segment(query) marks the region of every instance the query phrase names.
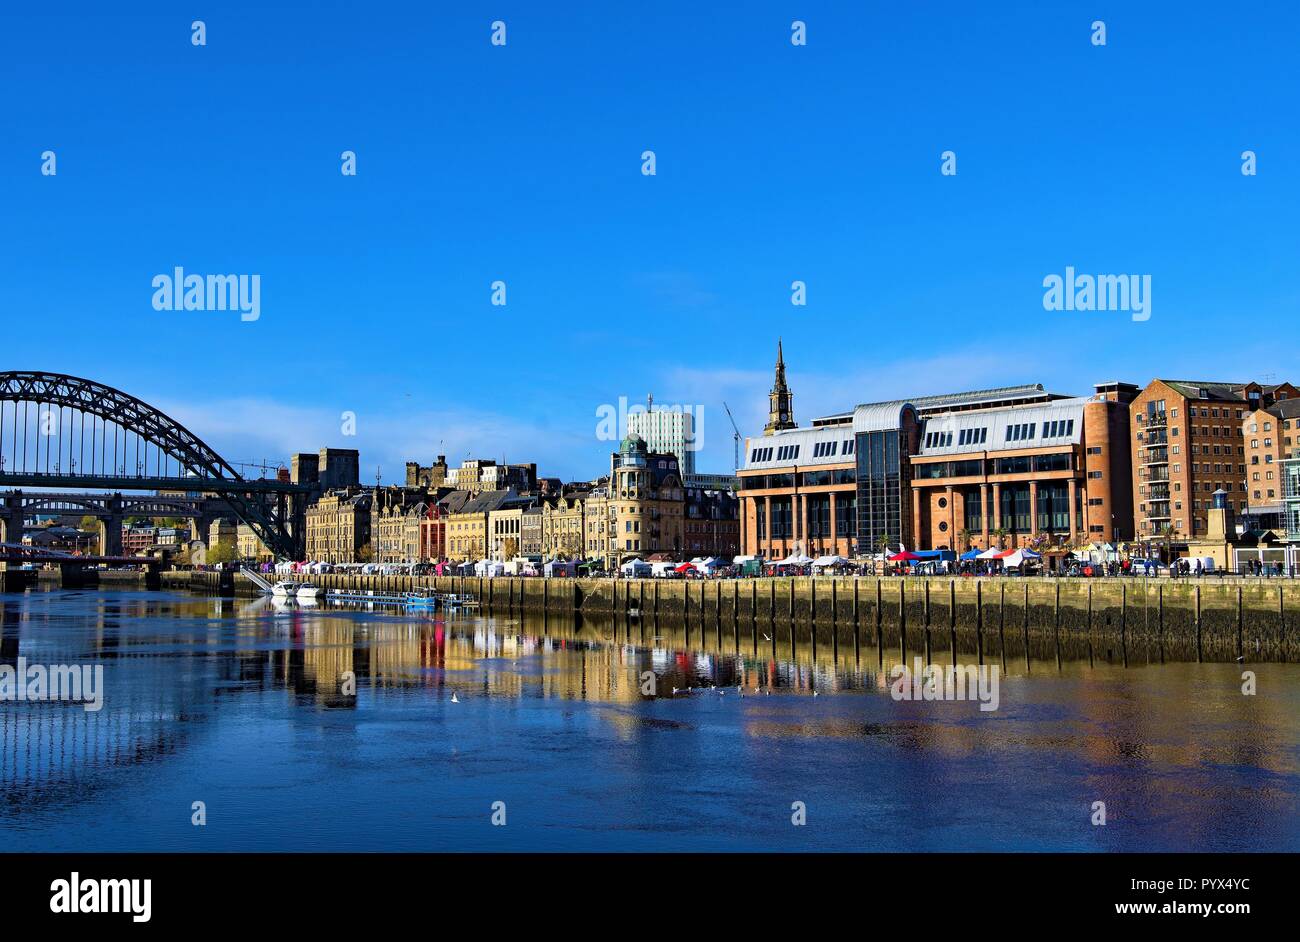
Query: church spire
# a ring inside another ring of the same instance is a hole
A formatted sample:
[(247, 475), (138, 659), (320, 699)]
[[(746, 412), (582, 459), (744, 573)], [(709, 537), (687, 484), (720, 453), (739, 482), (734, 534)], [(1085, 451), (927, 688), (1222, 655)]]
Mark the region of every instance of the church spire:
[(774, 384), (769, 395), (769, 420), (764, 429), (764, 435), (770, 435), (777, 431), (796, 428), (792, 410), (792, 394), (789, 389), (786, 380), (782, 341), (779, 339)]

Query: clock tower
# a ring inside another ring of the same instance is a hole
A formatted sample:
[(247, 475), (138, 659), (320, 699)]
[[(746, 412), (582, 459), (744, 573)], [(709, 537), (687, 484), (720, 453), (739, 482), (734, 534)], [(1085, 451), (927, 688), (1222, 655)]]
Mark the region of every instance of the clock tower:
[(781, 341), (778, 339), (778, 353), (775, 369), (775, 380), (769, 396), (769, 420), (764, 429), (764, 435), (771, 435), (777, 431), (797, 428), (792, 411), (792, 394), (787, 386)]

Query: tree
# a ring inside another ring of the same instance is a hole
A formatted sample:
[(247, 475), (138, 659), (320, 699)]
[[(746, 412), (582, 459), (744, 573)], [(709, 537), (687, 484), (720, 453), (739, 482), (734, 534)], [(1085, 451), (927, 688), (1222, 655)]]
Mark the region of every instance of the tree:
[(206, 554), (206, 563), (215, 565), (234, 562), (238, 560), (238, 552), (236, 546), (232, 543), (218, 541), (208, 548)]
[(79, 529), (97, 534), (99, 521), (96, 517), (89, 515), (84, 515), (79, 522)]
[(1158, 529), (1158, 534), (1162, 539), (1164, 547), (1162, 555), (1163, 561), (1167, 564), (1171, 562), (1173, 558), (1172, 549), (1172, 542), (1176, 532), (1174, 528), (1170, 525), (1164, 525)]
[(996, 538), (998, 550), (1003, 548), (1003, 540), (1008, 535), (1008, 531), (1004, 528), (1000, 527), (992, 531), (992, 536)]
[(508, 537), (503, 540), (501, 547), (502, 560), (510, 560), (515, 558), (518, 554), (518, 541), (513, 537)]
[(364, 543), (356, 552), (356, 561), (364, 563), (372, 561), (373, 557), (373, 551), (370, 543)]
[(960, 545), (963, 550), (969, 549), (972, 532), (968, 528), (963, 528), (958, 533), (958, 537)]

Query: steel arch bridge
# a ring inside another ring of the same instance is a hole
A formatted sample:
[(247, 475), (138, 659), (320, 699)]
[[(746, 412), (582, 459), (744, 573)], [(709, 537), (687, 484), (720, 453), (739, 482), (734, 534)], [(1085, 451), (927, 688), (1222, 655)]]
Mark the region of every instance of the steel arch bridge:
[[(300, 558), (305, 501), (315, 487), (274, 480), (247, 480), (200, 438), (178, 422), (138, 398), (94, 381), (62, 374), (30, 371), (0, 372), (0, 487), (23, 487), (158, 492), (153, 498), (130, 502), (189, 509), (188, 501), (216, 494), (277, 557)], [(56, 495), (8, 495), (8, 514), (18, 513), (36, 497), (52, 500)], [(102, 494), (79, 496), (97, 507)], [(69, 508), (78, 502), (67, 493), (58, 495)]]

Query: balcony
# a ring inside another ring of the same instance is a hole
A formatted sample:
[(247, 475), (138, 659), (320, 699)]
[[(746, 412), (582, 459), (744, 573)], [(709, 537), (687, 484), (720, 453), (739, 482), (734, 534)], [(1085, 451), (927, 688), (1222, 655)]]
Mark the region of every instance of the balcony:
[(1167, 418), (1167, 413), (1164, 410), (1147, 415), (1146, 428), (1162, 428), (1167, 427), (1168, 423)]

